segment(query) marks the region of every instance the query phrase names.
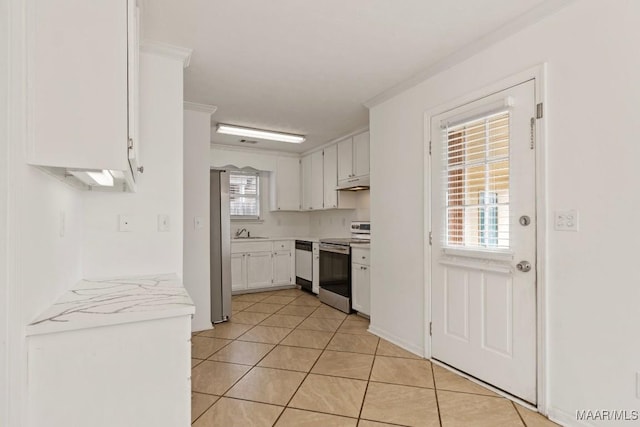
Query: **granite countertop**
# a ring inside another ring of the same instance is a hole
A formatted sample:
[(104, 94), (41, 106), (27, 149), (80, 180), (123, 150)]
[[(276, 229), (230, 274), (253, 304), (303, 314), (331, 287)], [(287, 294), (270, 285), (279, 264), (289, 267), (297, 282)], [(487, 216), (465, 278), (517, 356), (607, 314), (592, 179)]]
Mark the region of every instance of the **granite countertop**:
[(195, 311), (195, 306), (177, 275), (172, 273), (96, 280), (82, 280), (75, 286), (64, 294), (60, 299), (28, 325), (26, 329), (26, 335), (34, 335), (88, 328), (158, 319), (183, 315), (192, 315)]

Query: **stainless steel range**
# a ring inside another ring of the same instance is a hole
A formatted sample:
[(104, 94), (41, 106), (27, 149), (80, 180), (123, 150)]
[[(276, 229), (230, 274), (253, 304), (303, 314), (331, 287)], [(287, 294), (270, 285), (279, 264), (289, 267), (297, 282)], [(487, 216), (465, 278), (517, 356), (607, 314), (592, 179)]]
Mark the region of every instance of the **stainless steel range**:
[(351, 238), (329, 238), (320, 240), (320, 262), (319, 266), (320, 270), (320, 286), (319, 295), (320, 301), (346, 313), (351, 313), (351, 243), (361, 243), (370, 241), (370, 222), (351, 222)]

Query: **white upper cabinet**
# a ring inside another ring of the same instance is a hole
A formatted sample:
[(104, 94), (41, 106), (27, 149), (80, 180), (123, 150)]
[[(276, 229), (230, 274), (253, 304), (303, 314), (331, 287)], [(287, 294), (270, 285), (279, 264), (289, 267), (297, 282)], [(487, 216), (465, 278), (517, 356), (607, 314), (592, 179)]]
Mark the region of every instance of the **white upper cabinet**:
[(341, 141), (337, 144), (337, 152), (338, 160), (337, 158), (338, 170), (338, 181), (347, 180), (353, 176), (353, 138), (348, 138), (348, 139)]
[(323, 209), (324, 205), (324, 194), (323, 171), (323, 155), (322, 150), (311, 154), (311, 195), (311, 203), (312, 209), (316, 210)]
[(324, 207), (327, 209), (334, 209), (338, 207), (338, 192), (336, 191), (337, 183), (337, 145), (333, 145), (324, 149), (324, 163), (323, 168), (324, 174)]
[(301, 205), (300, 194), (301, 190), (300, 181), (300, 160), (296, 157), (288, 157), (281, 156), (277, 158), (276, 170), (271, 174), (271, 211), (297, 211), (301, 209)]
[(311, 154), (303, 157), (301, 161), (302, 174), (302, 210), (309, 210), (313, 209), (312, 204), (312, 161)]
[(369, 185), (369, 133), (368, 131), (339, 142), (338, 143), (338, 186), (341, 188)]
[(355, 177), (369, 176), (370, 164), (369, 146), (370, 134), (368, 131), (354, 136), (353, 139), (353, 173)]
[[(27, 3), (27, 72), (28, 102), (27, 121), (28, 143), (28, 163), (40, 166), (66, 180), (69, 171), (112, 171), (116, 178), (116, 190), (132, 189), (135, 172), (138, 166), (137, 143), (138, 18), (135, 0), (32, 0)], [(81, 187), (82, 179), (77, 179), (73, 183)]]
[(302, 159), (302, 210), (319, 210), (323, 209), (323, 159), (322, 152), (320, 151), (304, 156)]
[(338, 183), (337, 167), (338, 161), (338, 145), (334, 144), (324, 149), (324, 209), (355, 209), (357, 200), (355, 193), (349, 191), (345, 192), (336, 190)]

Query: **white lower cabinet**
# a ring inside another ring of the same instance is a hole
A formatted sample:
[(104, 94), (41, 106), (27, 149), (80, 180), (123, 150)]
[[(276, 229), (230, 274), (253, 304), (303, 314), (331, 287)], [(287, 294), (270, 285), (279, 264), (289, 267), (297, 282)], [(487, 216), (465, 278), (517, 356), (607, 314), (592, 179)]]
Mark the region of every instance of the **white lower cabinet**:
[(231, 255), (231, 269), (232, 287), (232, 291), (235, 291), (247, 289), (246, 273), (245, 260), (246, 254), (242, 253), (236, 253)]
[(352, 308), (360, 313), (367, 315), (370, 315), (370, 276), (369, 249), (361, 248), (352, 248)]
[(246, 259), (247, 283), (247, 288), (252, 289), (272, 286), (273, 276), (273, 267), (272, 252), (255, 252), (253, 253), (248, 253)]
[(232, 291), (237, 292), (294, 284), (294, 276), (295, 266), (292, 248), (292, 241), (282, 241), (268, 242), (232, 242), (231, 249), (231, 262)]
[(291, 271), (292, 255), (291, 251), (277, 251), (273, 253), (273, 285), (283, 285), (292, 284), (293, 277)]
[[(95, 327), (29, 336), (27, 341), (29, 370), (28, 407), (29, 412), (28, 427), (58, 427), (81, 426), (109, 427), (116, 426), (139, 426), (170, 427), (190, 425), (190, 355), (191, 315), (174, 316), (167, 318), (146, 320)], [(107, 313), (103, 315), (95, 314), (99, 321), (118, 314)]]

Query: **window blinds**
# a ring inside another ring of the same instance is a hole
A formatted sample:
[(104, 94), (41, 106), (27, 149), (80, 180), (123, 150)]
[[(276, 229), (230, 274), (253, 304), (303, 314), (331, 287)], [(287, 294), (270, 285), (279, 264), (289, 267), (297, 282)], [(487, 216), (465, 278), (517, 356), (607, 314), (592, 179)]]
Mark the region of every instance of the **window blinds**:
[(446, 146), (444, 151), (446, 170), (446, 222), (445, 245), (450, 247), (488, 249), (509, 249), (509, 167), (509, 111), (504, 111), (491, 113), (479, 118), (475, 117), (463, 123), (445, 126)]
[(239, 219), (259, 219), (260, 214), (259, 193), (259, 178), (258, 174), (252, 173), (231, 172), (229, 176), (230, 182), (229, 188), (230, 208), (230, 214), (232, 218)]

